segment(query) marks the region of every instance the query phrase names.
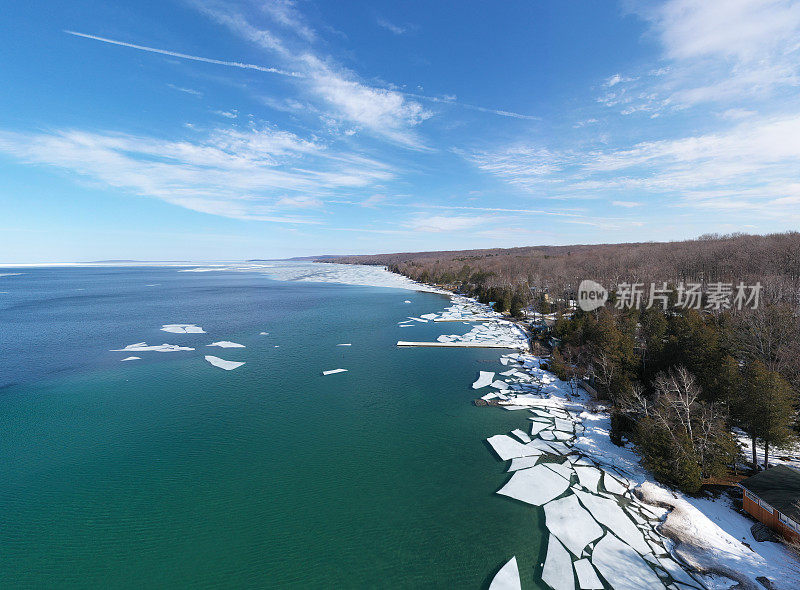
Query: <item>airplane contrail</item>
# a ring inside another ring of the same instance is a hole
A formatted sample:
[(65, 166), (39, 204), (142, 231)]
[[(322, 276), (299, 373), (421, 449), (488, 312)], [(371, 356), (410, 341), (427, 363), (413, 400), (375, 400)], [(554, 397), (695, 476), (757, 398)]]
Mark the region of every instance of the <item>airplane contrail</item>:
[(276, 68), (239, 62), (220, 60), (181, 53), (162, 49), (139, 45), (115, 40), (94, 35), (68, 30), (64, 30), (65, 33), (79, 37), (85, 38), (110, 44), (173, 57), (200, 62), (252, 70), (291, 77), (305, 77), (298, 73), (286, 71)]

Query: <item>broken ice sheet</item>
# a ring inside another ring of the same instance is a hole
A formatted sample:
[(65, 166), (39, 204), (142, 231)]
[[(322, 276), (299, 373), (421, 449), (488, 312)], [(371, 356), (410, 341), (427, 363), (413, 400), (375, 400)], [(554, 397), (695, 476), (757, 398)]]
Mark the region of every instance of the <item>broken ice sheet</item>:
[(593, 551), (591, 559), (593, 564), (601, 574), (615, 590), (637, 590), (663, 588), (664, 585), (645, 560), (628, 545), (608, 532), (596, 545)]
[(542, 465), (537, 465), (531, 468), (515, 471), (509, 480), (497, 493), (530, 504), (539, 506), (561, 495), (569, 486), (569, 481)]
[(518, 566), (516, 561), (516, 557), (512, 557), (497, 573), (490, 584), (489, 590), (521, 590)]
[(590, 543), (603, 535), (603, 530), (586, 509), (580, 505), (575, 495), (569, 495), (544, 505), (546, 526), (552, 535), (556, 536), (576, 557), (580, 557), (585, 547)]
[(542, 573), (542, 580), (544, 581), (555, 590), (574, 590), (574, 576), (571, 558), (569, 554), (555, 536), (551, 534), (548, 540), (548, 547), (544, 567)]

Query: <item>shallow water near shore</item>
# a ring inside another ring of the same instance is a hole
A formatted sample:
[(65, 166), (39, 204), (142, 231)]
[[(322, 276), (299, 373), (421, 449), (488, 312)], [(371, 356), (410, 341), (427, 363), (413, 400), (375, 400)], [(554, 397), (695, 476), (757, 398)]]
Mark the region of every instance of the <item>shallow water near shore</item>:
[[(396, 326), (404, 318), (442, 310), (450, 301), (441, 295), (384, 288), (274, 280), (252, 272), (181, 273), (172, 268), (72, 268), (68, 269), (26, 269), (22, 275), (2, 279), (0, 302), (0, 540), (0, 587), (168, 587), (393, 588), (483, 588), (504, 562), (516, 553), (524, 587), (535, 588), (544, 546), (543, 518), (524, 504), (493, 494), (508, 478), (484, 441), (486, 437), (518, 427), (525, 421), (515, 412), (473, 407), (471, 384), (478, 370), (501, 370), (498, 350), (396, 348), (397, 339), (433, 340), (441, 333), (464, 333), (470, 328), (460, 323), (420, 323), (409, 329)], [(195, 351), (138, 354), (143, 360), (120, 363), (127, 354), (108, 350), (143, 341), (193, 346)], [(197, 323), (208, 334), (169, 334), (158, 329), (168, 323)], [(223, 371), (203, 361), (205, 353), (247, 363), (234, 371)], [(245, 344), (245, 349), (205, 348), (219, 339)], [(349, 372), (322, 377), (321, 371), (342, 367)]]

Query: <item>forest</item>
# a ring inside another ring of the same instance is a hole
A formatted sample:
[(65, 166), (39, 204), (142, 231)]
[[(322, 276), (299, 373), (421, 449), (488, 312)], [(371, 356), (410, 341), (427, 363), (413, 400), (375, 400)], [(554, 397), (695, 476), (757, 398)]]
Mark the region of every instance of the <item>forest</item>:
[[(332, 262), (381, 265), (417, 281), (432, 284), (475, 297), (499, 311), (518, 317), (549, 313), (555, 320), (542, 332), (554, 346), (548, 365), (559, 377), (574, 384), (587, 381), (612, 411), (612, 439), (620, 445), (624, 439), (632, 442), (658, 480), (695, 493), (703, 483), (728, 479), (737, 466), (748, 460), (751, 470), (768, 466), (772, 455), (795, 444), (800, 426), (800, 232), (765, 235), (706, 235), (694, 240), (659, 243), (585, 245), (352, 256), (326, 260)], [(607, 287), (610, 296), (605, 304), (589, 312), (574, 308), (580, 283), (587, 278)], [(737, 287), (760, 285), (756, 298), (736, 305)], [(752, 442), (752, 455), (744, 458), (732, 429), (743, 431)], [(642, 285), (642, 305), (632, 305), (629, 285)], [(655, 305), (647, 300), (656, 285), (663, 294)], [(685, 303), (692, 285), (698, 295), (690, 306)], [(757, 459), (756, 448), (763, 450), (763, 462)], [(720, 287), (728, 297), (719, 298)]]

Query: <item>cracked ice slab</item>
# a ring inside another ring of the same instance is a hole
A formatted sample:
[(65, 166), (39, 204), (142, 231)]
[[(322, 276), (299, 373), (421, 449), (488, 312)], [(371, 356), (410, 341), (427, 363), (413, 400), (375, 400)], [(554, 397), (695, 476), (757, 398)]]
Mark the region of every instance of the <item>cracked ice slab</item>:
[(533, 446), (532, 443), (524, 444), (514, 439), (507, 435), (495, 435), (487, 439), (487, 441), (498, 456), (504, 461), (515, 458), (527, 456), (540, 455), (542, 451), (537, 446)]
[(542, 465), (537, 465), (531, 468), (515, 471), (509, 481), (496, 493), (530, 504), (539, 506), (552, 500), (562, 494), (569, 486), (569, 482), (559, 475)]
[(489, 587), (489, 590), (521, 590), (521, 586), (518, 567), (516, 557), (512, 557), (497, 573), (494, 577)]
[(516, 471), (520, 469), (524, 469), (529, 468), (535, 466), (537, 462), (541, 455), (531, 455), (526, 457), (512, 458), (511, 460), (511, 464), (508, 470), (508, 472)]
[(215, 356), (208, 355), (204, 357), (206, 361), (215, 366), (222, 369), (230, 371), (239, 367), (246, 363), (242, 362), (238, 362), (225, 360)]
[(588, 489), (592, 492), (597, 492), (597, 488), (601, 474), (600, 470), (593, 467), (580, 466), (576, 464), (574, 467), (575, 472), (577, 473), (580, 484)]
[(161, 331), (173, 333), (206, 333), (203, 328), (198, 326), (194, 324), (168, 324), (162, 326)]
[(568, 495), (563, 498), (550, 502), (544, 505), (546, 525), (551, 534), (556, 536), (573, 555), (580, 557), (585, 547), (590, 543), (603, 535), (603, 530), (597, 523), (588, 511), (580, 505), (575, 495)]
[(550, 424), (542, 423), (543, 422), (531, 421), (530, 436), (534, 436), (539, 435), (542, 431), (550, 428)]
[(229, 341), (218, 341), (206, 346), (212, 346), (224, 348), (245, 348), (245, 346), (241, 344)]
[(579, 499), (597, 521), (604, 525), (631, 547), (641, 554), (646, 554), (651, 551), (642, 534), (635, 524), (623, 511), (616, 501), (577, 490), (573, 490)]
[(529, 435), (523, 431), (519, 429), (515, 429), (510, 433), (524, 443), (528, 443), (532, 441)]
[(664, 585), (645, 560), (628, 545), (609, 533), (598, 542), (594, 548), (591, 559), (593, 564), (601, 574), (615, 590), (634, 590), (664, 588)]
[(551, 534), (548, 541), (548, 547), (544, 567), (542, 573), (542, 580), (544, 581), (555, 590), (574, 590), (574, 577), (572, 563), (570, 555), (556, 537)]
[(472, 384), (472, 389), (478, 389), (487, 386), (491, 384), (494, 378), (495, 372), (490, 372), (480, 371), (478, 379)]
[(573, 563), (578, 579), (580, 590), (603, 590), (603, 583), (600, 581), (594, 568), (588, 559), (581, 559)]
[(608, 492), (619, 495), (623, 495), (627, 491), (627, 487), (622, 484), (607, 471), (604, 471), (603, 480), (604, 486)]

